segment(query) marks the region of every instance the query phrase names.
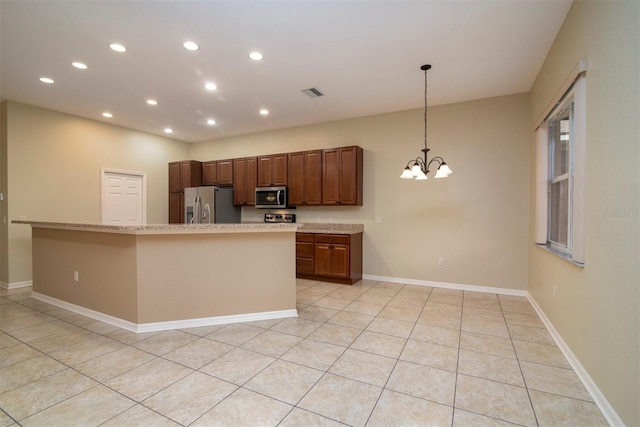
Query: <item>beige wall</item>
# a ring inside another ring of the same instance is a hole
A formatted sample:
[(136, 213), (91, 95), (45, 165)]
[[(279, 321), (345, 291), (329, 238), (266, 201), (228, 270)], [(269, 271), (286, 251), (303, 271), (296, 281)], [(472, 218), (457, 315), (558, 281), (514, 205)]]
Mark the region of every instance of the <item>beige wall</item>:
[[(543, 113), (543, 109), (580, 58), (588, 59), (587, 84), (587, 134), (586, 263), (582, 269), (530, 244), (529, 271), (529, 290), (553, 324), (626, 425), (640, 425), (640, 349), (640, 293), (640, 242), (640, 200), (639, 103), (640, 1), (575, 1), (532, 89), (532, 122)], [(534, 200), (532, 196), (530, 229), (533, 243)], [(531, 170), (536, 166), (532, 157)], [(533, 196), (533, 177), (530, 182)]]
[[(273, 312), (296, 309), (295, 256), (295, 239), (293, 231), (285, 232), (243, 232), (235, 233), (144, 235), (136, 236), (137, 258), (138, 324), (166, 321)], [(252, 260), (249, 268), (246, 260)], [(158, 260), (164, 260), (160, 266)]]
[[(197, 161), (352, 145), (360, 145), (364, 150), (364, 205), (360, 207), (300, 207), (294, 211), (300, 222), (364, 222), (364, 273), (369, 275), (525, 290), (527, 281), (528, 183), (530, 127), (528, 94), (521, 94), (429, 108), (429, 154), (443, 156), (454, 172), (449, 178), (421, 182), (401, 180), (399, 176), (407, 161), (418, 156), (423, 145), (423, 110), (419, 109), (334, 122), (194, 144), (189, 152)], [(244, 209), (244, 218), (261, 218), (263, 211)], [(445, 257), (444, 266), (438, 266), (438, 257)], [(375, 223), (375, 217), (382, 217), (382, 223)]]
[[(120, 234), (33, 228), (32, 248), (33, 252), (33, 291), (50, 297), (134, 323), (138, 323), (137, 264), (136, 236)], [(78, 272), (78, 282), (74, 281), (74, 271)]]
[[(164, 234), (145, 234), (139, 235), (39, 228), (33, 227), (33, 288), (34, 292), (137, 324), (144, 324), (283, 311), (296, 312), (295, 260), (294, 230), (272, 231), (247, 231), (215, 233)], [(252, 259), (252, 268), (247, 268), (246, 259)], [(74, 271), (79, 272), (78, 281), (74, 281)]]
[[(147, 223), (167, 223), (168, 198), (167, 194), (168, 162), (188, 158), (188, 145), (181, 142), (48, 110), (12, 102), (6, 103), (8, 122), (8, 179), (7, 202), (1, 202), (8, 206), (8, 220), (17, 220), (22, 216), (30, 220), (101, 223), (101, 203), (100, 168), (109, 168), (143, 172), (147, 174)], [(31, 231), (28, 225), (8, 225), (8, 251), (3, 253), (2, 258), (7, 258), (7, 284), (31, 280)]]

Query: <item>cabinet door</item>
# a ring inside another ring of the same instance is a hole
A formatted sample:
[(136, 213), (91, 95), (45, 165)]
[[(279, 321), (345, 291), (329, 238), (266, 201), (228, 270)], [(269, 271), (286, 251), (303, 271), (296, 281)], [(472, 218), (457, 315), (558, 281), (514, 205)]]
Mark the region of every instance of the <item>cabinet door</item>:
[(322, 201), (322, 154), (321, 150), (291, 153), (288, 156), (288, 174), (289, 204), (293, 206), (306, 205), (320, 205)]
[(184, 203), (183, 205), (184, 198), (183, 194), (179, 192), (169, 193), (169, 224), (177, 224), (181, 223), (181, 216), (184, 216)]
[(320, 205), (322, 202), (322, 154), (321, 150), (316, 150), (314, 151), (306, 151), (304, 157), (304, 201), (306, 205)]
[(255, 189), (257, 186), (257, 158), (255, 157), (245, 159), (247, 163), (246, 174), (246, 192), (246, 199), (247, 205), (255, 205)]
[(349, 262), (349, 246), (345, 245), (332, 245), (331, 250), (331, 277), (337, 277), (344, 278), (349, 277), (350, 273)]
[(180, 162), (173, 162), (169, 164), (169, 193), (173, 193), (178, 192), (182, 189), (181, 184)]
[(318, 275), (327, 276), (331, 276), (331, 245), (327, 243), (316, 243), (314, 246), (314, 274)]
[(189, 187), (196, 187), (202, 185), (202, 163), (197, 161), (184, 161), (180, 163), (180, 167), (181, 183), (182, 189)]
[(233, 160), (220, 160), (217, 162), (218, 166), (218, 175), (217, 184), (221, 186), (232, 186), (234, 183), (234, 177)]
[(298, 152), (296, 153), (290, 153), (288, 157), (288, 199), (289, 205), (294, 206), (303, 205), (305, 200), (305, 152)]
[(246, 173), (246, 159), (233, 159), (233, 171), (234, 193), (234, 205), (246, 205)]
[(286, 186), (288, 182), (288, 158), (287, 154), (278, 154), (272, 156), (272, 168), (271, 166), (272, 181), (273, 185), (278, 186)]
[(260, 187), (287, 185), (287, 154), (276, 154), (278, 155), (262, 156), (258, 157), (257, 172), (258, 176), (257, 181), (257, 186)]
[(257, 168), (258, 180), (257, 178), (258, 187), (264, 187), (273, 186), (272, 176), (273, 158), (270, 156), (262, 156), (258, 158), (258, 164)]
[(203, 185), (218, 185), (218, 163), (215, 161), (209, 161), (202, 164), (203, 178)]
[(350, 147), (338, 149), (340, 166), (340, 178), (339, 176), (340, 187), (339, 191), (340, 195), (339, 204), (357, 205), (357, 156), (356, 147)]
[(251, 205), (255, 205), (255, 189), (257, 185), (257, 158), (255, 157), (248, 158), (234, 159), (233, 161), (234, 177), (234, 204), (244, 206)]
[(327, 150), (323, 150), (323, 167), (322, 196), (323, 204), (332, 205), (362, 205), (362, 195), (363, 153), (360, 147), (353, 146)]
[(322, 204), (331, 205), (339, 204), (340, 200), (340, 157), (338, 149), (322, 150), (322, 163), (323, 167), (322, 172)]

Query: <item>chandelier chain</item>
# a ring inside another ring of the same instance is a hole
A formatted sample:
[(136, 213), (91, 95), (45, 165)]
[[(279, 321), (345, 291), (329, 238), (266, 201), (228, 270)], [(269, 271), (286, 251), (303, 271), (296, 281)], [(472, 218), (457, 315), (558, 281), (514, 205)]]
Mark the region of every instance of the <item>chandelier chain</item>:
[(427, 71), (426, 68), (424, 72), (425, 76), (425, 83), (424, 88), (425, 86), (424, 95), (424, 106), (425, 104), (424, 113), (424, 139), (425, 149), (428, 150), (427, 143)]

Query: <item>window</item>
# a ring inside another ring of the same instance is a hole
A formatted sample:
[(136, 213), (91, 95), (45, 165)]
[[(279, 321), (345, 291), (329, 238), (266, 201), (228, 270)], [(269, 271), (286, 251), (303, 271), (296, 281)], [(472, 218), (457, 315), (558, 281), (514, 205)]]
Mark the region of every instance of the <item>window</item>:
[(572, 191), (573, 179), (572, 175), (573, 167), (573, 134), (572, 129), (574, 122), (574, 97), (572, 91), (559, 107), (555, 110), (548, 122), (549, 181), (548, 186), (548, 221), (547, 240), (555, 249), (567, 254), (571, 252), (571, 232)]
[(536, 135), (536, 208), (535, 241), (538, 245), (582, 267), (585, 261), (584, 229), (586, 122), (586, 61), (580, 61), (567, 81), (563, 84), (563, 88), (537, 124)]

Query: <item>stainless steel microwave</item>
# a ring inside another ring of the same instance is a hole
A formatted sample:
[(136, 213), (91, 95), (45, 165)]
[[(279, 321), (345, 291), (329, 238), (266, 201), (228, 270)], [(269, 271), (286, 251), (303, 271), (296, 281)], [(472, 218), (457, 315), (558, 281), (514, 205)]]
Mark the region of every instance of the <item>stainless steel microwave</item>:
[(256, 188), (255, 201), (255, 208), (272, 209), (282, 209), (287, 208), (288, 196), (286, 186), (278, 186), (276, 187), (260, 187)]

